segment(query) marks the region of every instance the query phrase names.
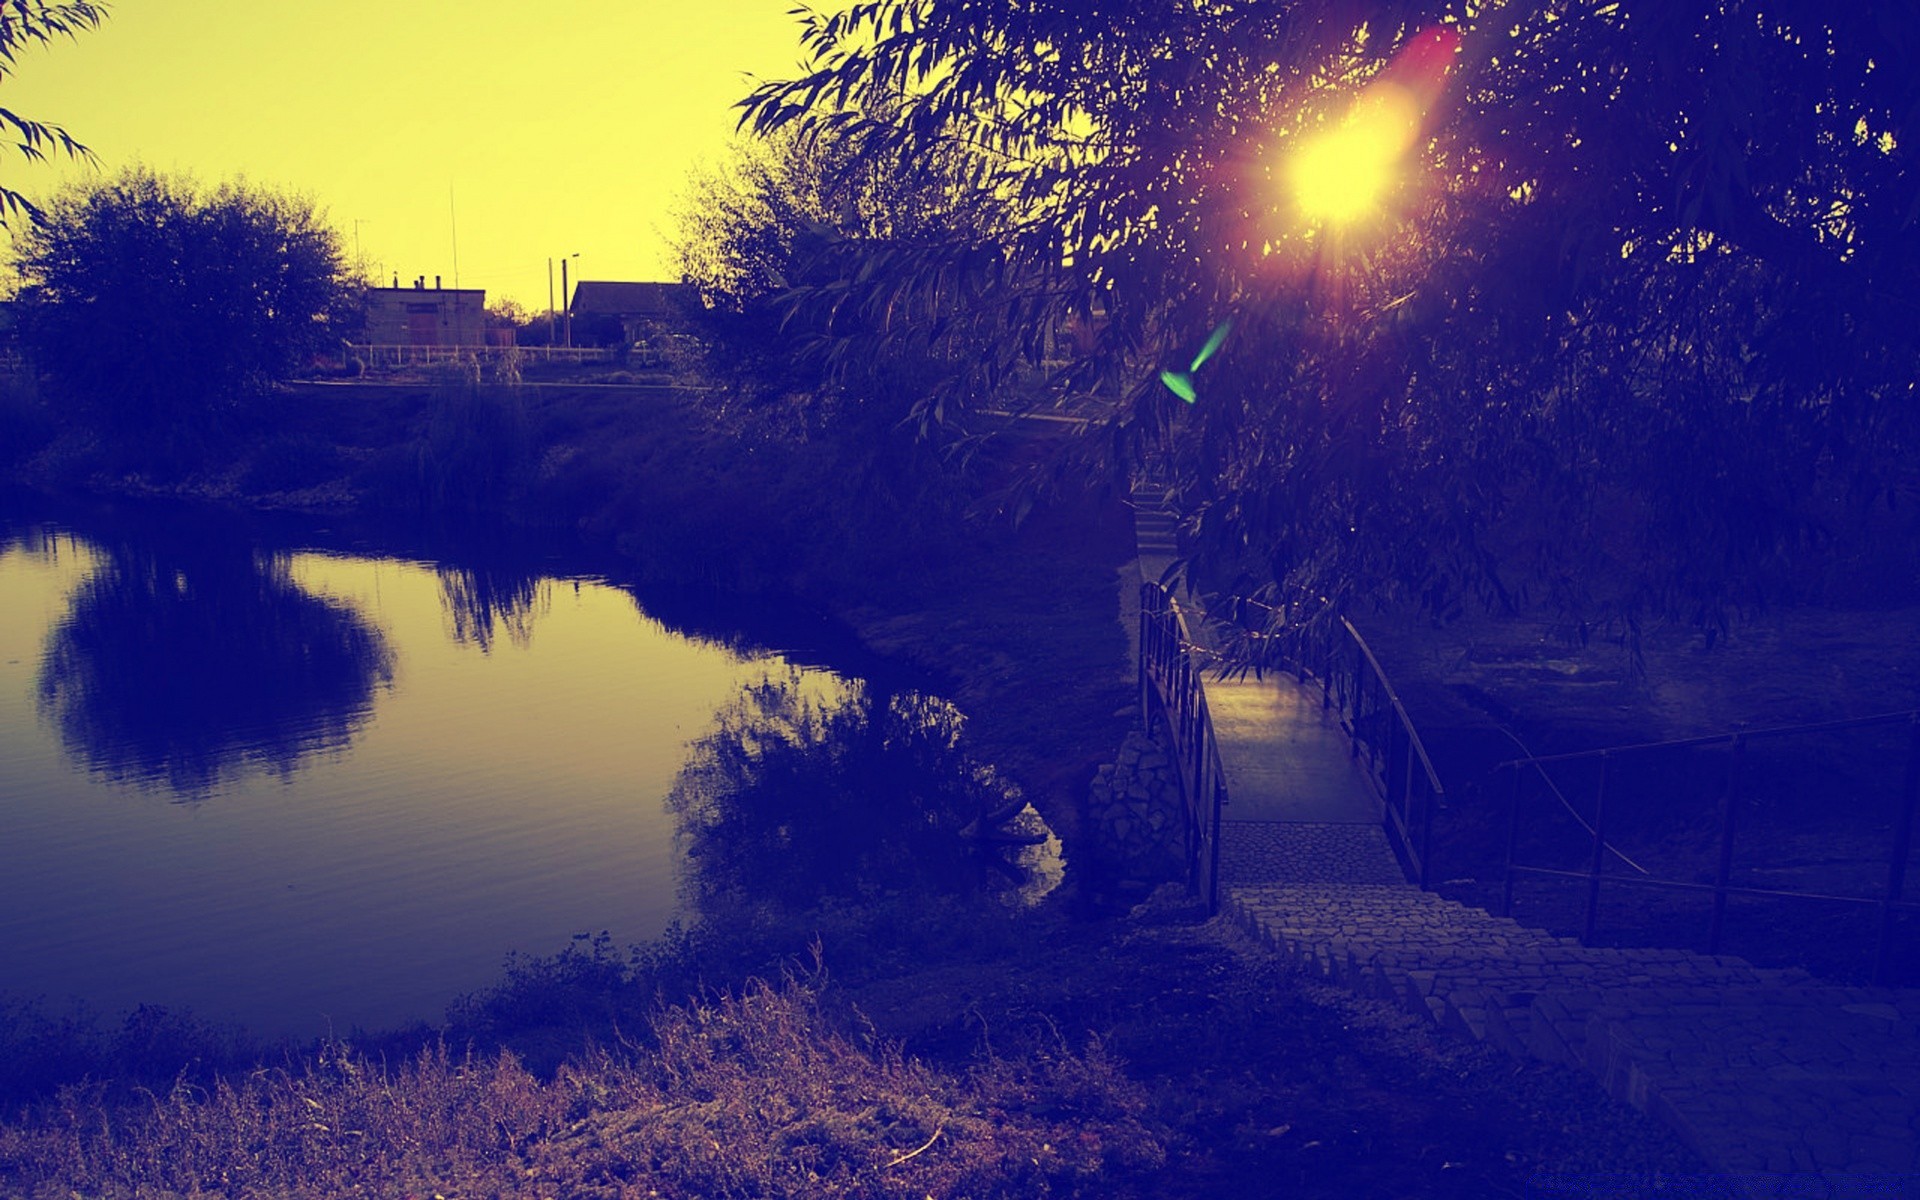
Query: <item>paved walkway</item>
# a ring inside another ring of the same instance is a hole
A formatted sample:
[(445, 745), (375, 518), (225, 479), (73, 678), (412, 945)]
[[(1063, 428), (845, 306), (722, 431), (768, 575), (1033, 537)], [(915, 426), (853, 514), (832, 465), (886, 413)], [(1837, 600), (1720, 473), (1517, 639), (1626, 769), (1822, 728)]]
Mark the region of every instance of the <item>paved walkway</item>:
[(1383, 814), (1379, 799), (1350, 754), (1348, 737), (1324, 707), (1318, 688), (1302, 688), (1290, 675), (1272, 673), (1262, 678), (1205, 679), (1203, 685), (1221, 755), (1230, 801), (1225, 817), (1233, 821), (1299, 821), (1379, 825)]
[[(1318, 695), (1284, 677), (1205, 682), (1230, 796), (1220, 839), (1223, 909), (1304, 972), (1398, 1004), (1446, 1029), (1498, 1046), (1510, 1055), (1584, 1068), (1612, 1095), (1664, 1120), (1715, 1171), (1803, 1176), (1797, 1181), (1746, 1179), (1744, 1195), (1920, 1196), (1920, 991), (1828, 986), (1800, 971), (1759, 969), (1740, 959), (1675, 950), (1590, 948), (1415, 888), (1406, 882), (1381, 830), (1379, 803), (1349, 755), (1345, 735), (1321, 714)], [(1158, 578), (1173, 550), (1172, 530), (1162, 515), (1143, 505), (1139, 521), (1143, 577)], [(1816, 1172), (1833, 1186), (1806, 1192)]]

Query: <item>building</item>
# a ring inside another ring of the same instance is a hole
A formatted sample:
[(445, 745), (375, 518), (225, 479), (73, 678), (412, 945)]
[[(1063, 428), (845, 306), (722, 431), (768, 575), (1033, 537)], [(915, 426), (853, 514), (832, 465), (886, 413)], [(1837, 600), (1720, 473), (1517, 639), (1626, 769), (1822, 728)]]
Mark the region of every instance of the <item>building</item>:
[(616, 322), (626, 343), (644, 346), (656, 333), (668, 331), (677, 323), (686, 304), (697, 303), (697, 294), (691, 286), (682, 283), (592, 281), (580, 281), (575, 287), (567, 309), (574, 323), (574, 337), (580, 339), (583, 326)]
[(423, 275), (410, 287), (373, 288), (368, 290), (366, 341), (374, 346), (455, 347), (481, 347), (488, 344), (483, 289), (442, 288), (438, 276), (429, 288)]

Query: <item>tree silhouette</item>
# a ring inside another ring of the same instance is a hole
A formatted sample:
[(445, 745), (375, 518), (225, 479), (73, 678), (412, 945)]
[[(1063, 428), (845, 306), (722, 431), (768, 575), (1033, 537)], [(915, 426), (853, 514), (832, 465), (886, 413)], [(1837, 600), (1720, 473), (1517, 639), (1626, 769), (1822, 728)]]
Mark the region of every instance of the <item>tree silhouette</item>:
[(17, 241), (13, 257), (23, 282), (19, 305), (23, 343), (61, 401), (103, 438), (147, 449), (174, 440), (200, 440), (249, 416), (249, 404), (323, 348), (333, 348), (354, 317), (355, 296), (335, 234), (310, 202), (235, 183), (202, 195), (192, 184), (132, 169), (109, 181), (68, 189), (54, 199), (41, 222)]
[(252, 550), (175, 545), (156, 549), (112, 548), (96, 572), (81, 585), (66, 616), (50, 633), (39, 680), (40, 705), (74, 758), (111, 780), (169, 789), (183, 800), (205, 799), (224, 783), (255, 768), (288, 777), (306, 757), (344, 748), (369, 715), (375, 691), (392, 679), (392, 655), (377, 630), (345, 604), (304, 592), (290, 579), (285, 558), (260, 558)]

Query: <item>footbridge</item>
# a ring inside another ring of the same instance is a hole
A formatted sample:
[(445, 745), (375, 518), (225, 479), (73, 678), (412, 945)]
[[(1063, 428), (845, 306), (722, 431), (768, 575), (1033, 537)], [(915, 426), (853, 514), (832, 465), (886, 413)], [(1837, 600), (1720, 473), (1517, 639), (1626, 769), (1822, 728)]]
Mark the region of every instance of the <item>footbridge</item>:
[(1351, 878), (1428, 886), (1433, 813), (1445, 796), (1426, 751), (1374, 655), (1351, 625), (1342, 621), (1315, 664), (1296, 663), (1290, 672), (1208, 669), (1220, 660), (1205, 641), (1199, 618), (1158, 582), (1141, 583), (1139, 673), (1142, 711), (1171, 744), (1184, 799), (1191, 880), (1211, 911), (1218, 910), (1223, 883), (1257, 883), (1269, 878)]
[[(1183, 795), (1190, 883), (1209, 908), (1239, 923), (1301, 972), (1398, 1005), (1452, 1034), (1486, 1042), (1522, 1062), (1545, 1062), (1588, 1072), (1604, 1090), (1667, 1124), (1700, 1157), (1717, 1195), (1920, 1195), (1920, 989), (1837, 986), (1797, 969), (1763, 969), (1731, 955), (1674, 949), (1591, 945), (1445, 898), (1432, 891), (1432, 828), (1447, 796), (1406, 710), (1358, 630), (1342, 621), (1297, 648), (1287, 672), (1222, 672), (1200, 613), (1159, 583), (1175, 551), (1171, 519), (1161, 505), (1136, 505), (1140, 549), (1139, 684), (1143, 714), (1170, 745)], [(1914, 905), (1900, 892), (1920, 785), (1920, 714), (1915, 714), (1905, 799), (1881, 910), (1887, 930), (1911, 930)], [(1592, 808), (1589, 928), (1606, 862), (1603, 792)], [(1615, 1179), (1617, 1196), (1652, 1194), (1653, 1180)], [(1541, 763), (1526, 759), (1511, 766), (1516, 781)], [(1518, 871), (1509, 834), (1507, 878)]]

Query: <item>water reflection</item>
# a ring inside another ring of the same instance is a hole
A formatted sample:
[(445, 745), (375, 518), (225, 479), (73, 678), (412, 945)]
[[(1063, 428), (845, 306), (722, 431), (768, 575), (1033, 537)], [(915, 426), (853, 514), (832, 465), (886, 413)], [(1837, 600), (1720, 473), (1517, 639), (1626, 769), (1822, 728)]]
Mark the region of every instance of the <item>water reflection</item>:
[(66, 615), (49, 634), (38, 683), (41, 712), (57, 729), (68, 754), (107, 779), (169, 788), (181, 799), (200, 799), (251, 768), (289, 776), (306, 756), (344, 747), (369, 714), (373, 695), (392, 678), (392, 656), (379, 632), (345, 603), (308, 594), (290, 580), (288, 559), (218, 542), (156, 541), (105, 548), (97, 570), (78, 587)]
[(717, 729), (695, 743), (666, 803), (681, 821), (679, 835), (686, 858), (685, 900), (704, 912), (733, 900), (772, 902), (798, 910), (826, 900), (904, 889), (963, 892), (994, 885), (1030, 901), (1060, 881), (1059, 843), (990, 769), (971, 762), (960, 747), (961, 716), (949, 703), (917, 692), (898, 692), (793, 669), (748, 685), (718, 716)]
[(550, 609), (549, 579), (526, 572), (492, 566), (479, 568), (442, 565), (436, 567), (442, 606), (448, 620), (450, 636), (459, 644), (475, 646), (484, 653), (490, 651), (498, 634), (503, 631), (513, 645), (524, 648), (530, 644), (533, 621)]

